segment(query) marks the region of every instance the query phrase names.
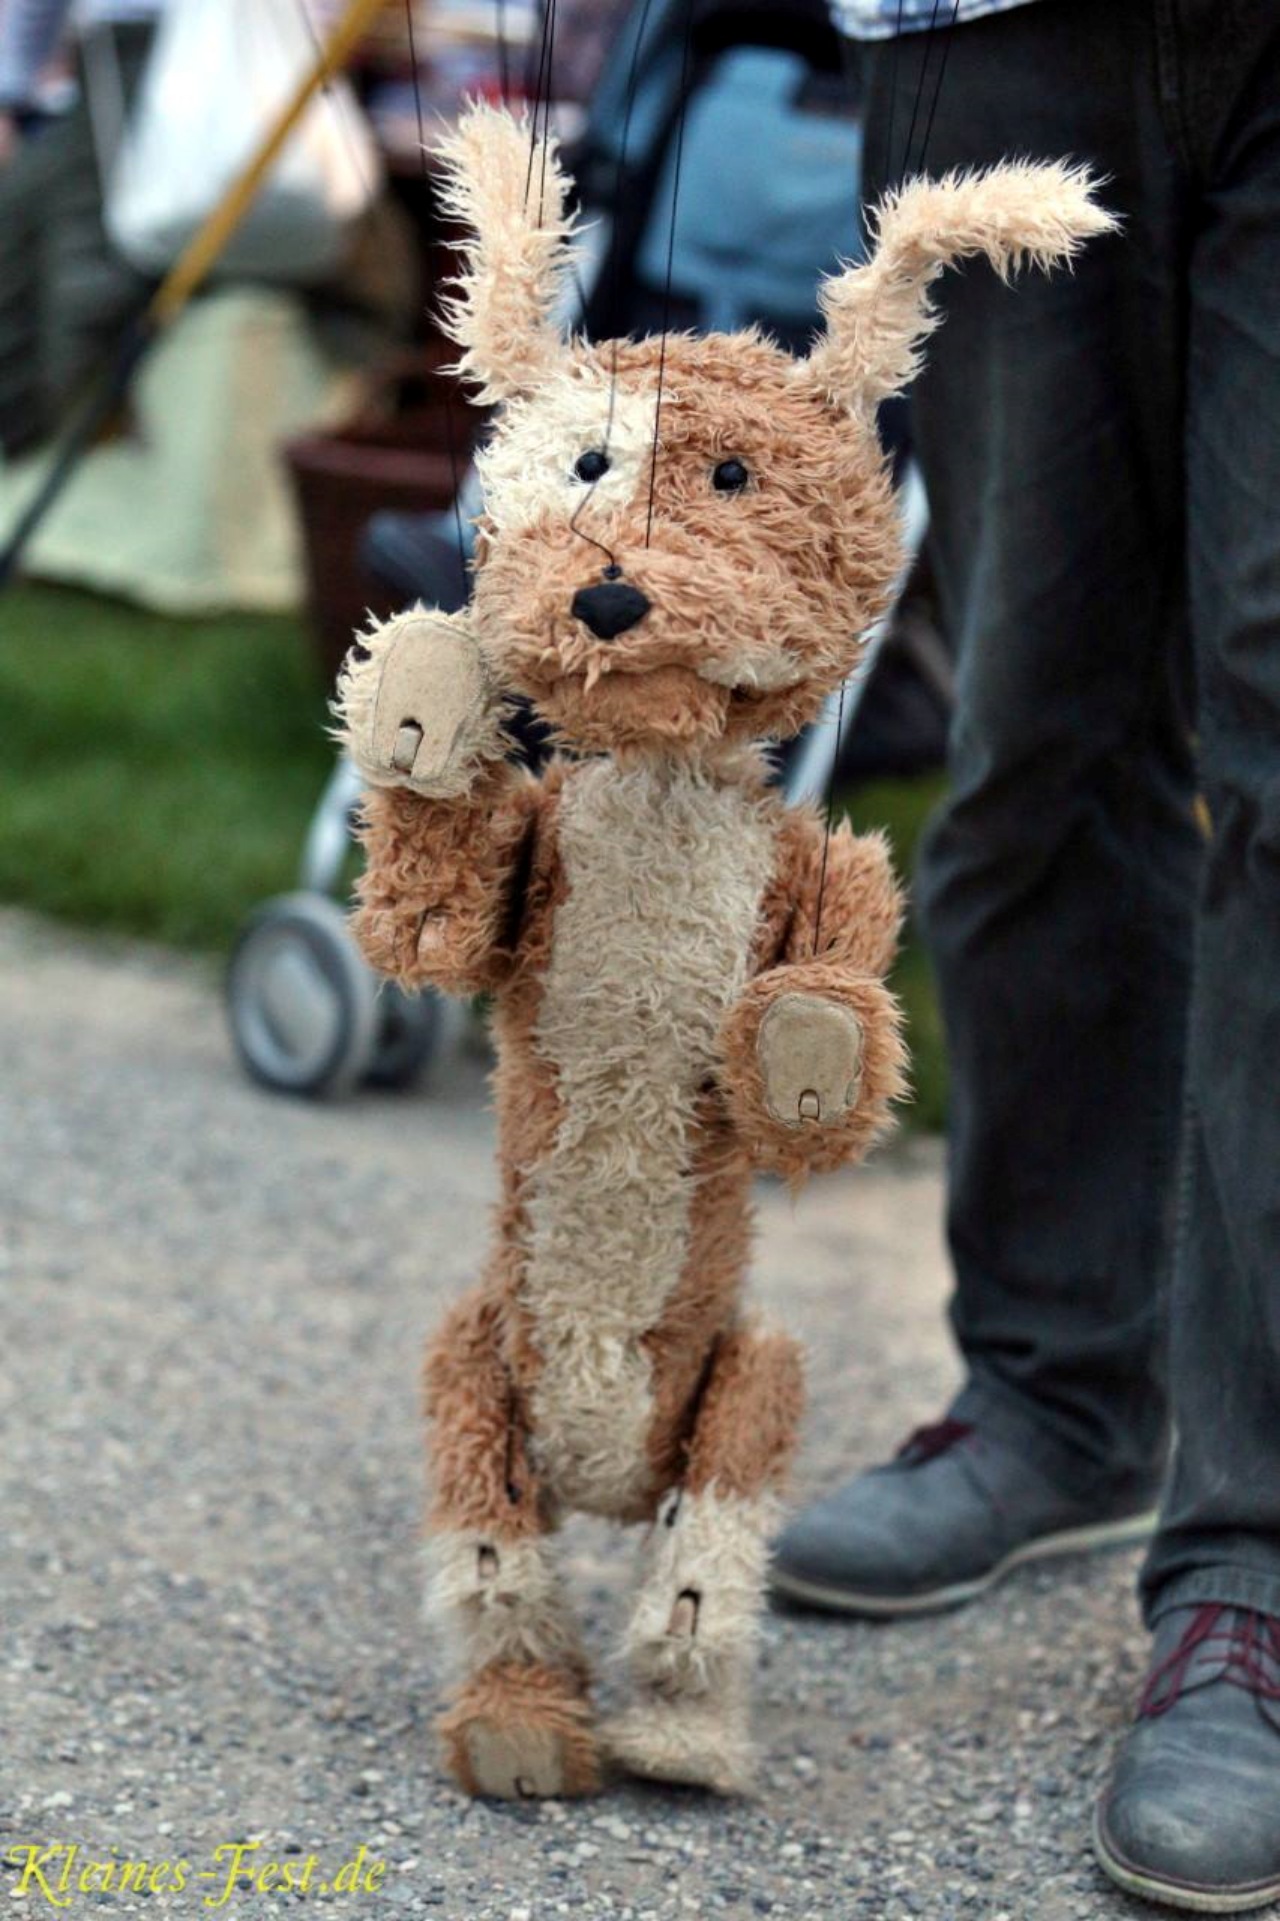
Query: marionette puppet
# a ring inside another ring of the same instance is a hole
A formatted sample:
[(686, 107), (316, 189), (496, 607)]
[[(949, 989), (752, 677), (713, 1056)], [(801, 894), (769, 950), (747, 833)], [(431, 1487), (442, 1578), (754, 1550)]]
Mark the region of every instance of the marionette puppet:
[[(766, 747), (810, 723), (856, 661), (860, 637), (888, 604), (900, 566), (899, 523), (875, 428), (878, 403), (910, 382), (933, 324), (928, 286), (947, 264), (980, 253), (1004, 276), (1025, 261), (1045, 269), (1112, 225), (1079, 169), (1022, 164), (907, 186), (880, 209), (874, 253), (821, 288), (825, 330), (804, 361), (755, 333), (598, 344), (562, 341), (552, 321), (573, 227), (557, 157), (502, 111), (472, 109), (448, 147), (451, 209), (474, 235), (445, 321), (478, 399), (501, 410), (480, 464), (484, 495), (471, 604), (455, 616), (413, 611), (359, 636), (340, 681), (338, 714), (346, 747), (367, 780), (356, 932), (371, 963), (404, 986), (492, 996), (502, 1201), (485, 1277), (448, 1315), (428, 1348), (430, 1618), (449, 1634), (459, 1674), (441, 1729), (451, 1772), (473, 1794), (569, 1795), (596, 1789), (605, 1766), (734, 1793), (751, 1781), (750, 1684), (769, 1550), (802, 1407), (797, 1344), (743, 1311), (752, 1174), (766, 1169), (790, 1180), (857, 1160), (886, 1129), (904, 1071), (898, 1012), (885, 984), (901, 910), (885, 845), (786, 806), (767, 783)], [(629, 1700), (601, 1724), (552, 1549), (558, 1519), (575, 1509), (646, 1528), (625, 1647)], [(525, 695), (561, 749), (537, 780), (505, 759), (504, 699)]]

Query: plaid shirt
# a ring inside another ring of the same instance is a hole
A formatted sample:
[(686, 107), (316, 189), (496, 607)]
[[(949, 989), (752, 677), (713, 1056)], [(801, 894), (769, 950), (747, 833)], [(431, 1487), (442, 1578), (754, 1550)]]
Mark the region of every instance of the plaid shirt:
[(957, 0), (917, 0), (833, 0), (833, 12), (838, 26), (848, 37), (867, 40), (889, 38), (898, 33), (926, 31), (932, 26), (942, 29), (957, 24), (1006, 10), (1017, 5), (1027, 4), (1029, 0)]

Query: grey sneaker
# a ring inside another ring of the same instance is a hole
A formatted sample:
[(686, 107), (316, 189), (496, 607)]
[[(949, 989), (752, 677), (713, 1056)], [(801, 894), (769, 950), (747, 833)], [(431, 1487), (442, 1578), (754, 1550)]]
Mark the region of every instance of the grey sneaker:
[(782, 1533), (772, 1569), (773, 1592), (790, 1601), (843, 1613), (880, 1617), (920, 1614), (957, 1606), (976, 1598), (1020, 1564), (1067, 1553), (1136, 1543), (1149, 1537), (1156, 1522), (1151, 1490), (1128, 1487), (1088, 1498), (1054, 1484), (1014, 1441), (950, 1418), (914, 1433), (893, 1462), (857, 1477), (801, 1512)]
[(1239, 1913), (1280, 1899), (1280, 1619), (1224, 1605), (1173, 1608), (1157, 1622), (1153, 1665), (1139, 1709), (1094, 1816), (1094, 1846), (1102, 1868), (1126, 1891), (1153, 1901), (1208, 1914)]

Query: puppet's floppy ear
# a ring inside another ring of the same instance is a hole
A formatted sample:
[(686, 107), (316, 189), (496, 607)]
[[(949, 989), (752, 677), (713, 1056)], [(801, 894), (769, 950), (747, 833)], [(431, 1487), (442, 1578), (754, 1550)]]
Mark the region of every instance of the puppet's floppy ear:
[(458, 368), (484, 403), (506, 401), (535, 387), (563, 351), (553, 314), (568, 261), (573, 221), (565, 211), (569, 184), (560, 166), (554, 140), (538, 138), (507, 112), (474, 104), (442, 146), (445, 211), (470, 230), (459, 276), (442, 306), (445, 329), (463, 350)]
[(928, 288), (945, 267), (970, 255), (984, 254), (1003, 279), (1027, 263), (1043, 269), (1072, 258), (1086, 238), (1113, 230), (1118, 221), (1093, 199), (1095, 183), (1085, 167), (1012, 161), (978, 173), (953, 173), (940, 180), (916, 179), (882, 202), (871, 220), (876, 243), (869, 260), (823, 282), (819, 298), (827, 326), (804, 366), (806, 375), (817, 380), (831, 401), (858, 414), (870, 415), (881, 400), (902, 391), (920, 369), (923, 342), (942, 318), (930, 304)]

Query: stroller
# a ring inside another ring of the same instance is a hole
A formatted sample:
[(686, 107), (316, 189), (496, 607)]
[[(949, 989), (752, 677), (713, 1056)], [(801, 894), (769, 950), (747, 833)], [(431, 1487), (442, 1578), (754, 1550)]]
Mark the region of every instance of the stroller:
[[(640, 0), (623, 25), (592, 98), (583, 135), (567, 156), (587, 219), (562, 319), (594, 338), (672, 329), (730, 330), (757, 322), (785, 345), (804, 348), (816, 324), (815, 285), (836, 259), (857, 257), (861, 134), (857, 99), (823, 0), (702, 0), (689, 21), (687, 0)], [(350, 867), (352, 815), (362, 787), (354, 767), (339, 760), (311, 822), (302, 856), (299, 891), (267, 902), (252, 915), (235, 945), (227, 976), (227, 1009), (237, 1053), (249, 1074), (270, 1089), (314, 1096), (336, 1096), (359, 1084), (404, 1088), (418, 1079), (446, 1030), (442, 1002), (433, 992), (412, 996), (376, 978), (353, 943), (336, 893)], [(474, 473), (460, 483), (461, 549), (455, 516), (374, 516), (362, 550), (370, 568), (400, 601), (456, 609), (467, 599), (465, 543), (478, 502)], [(885, 629), (881, 622), (848, 689), (780, 760), (779, 778), (791, 800), (823, 796)], [(908, 549), (917, 549), (924, 525), (923, 493), (908, 475), (903, 496)]]

